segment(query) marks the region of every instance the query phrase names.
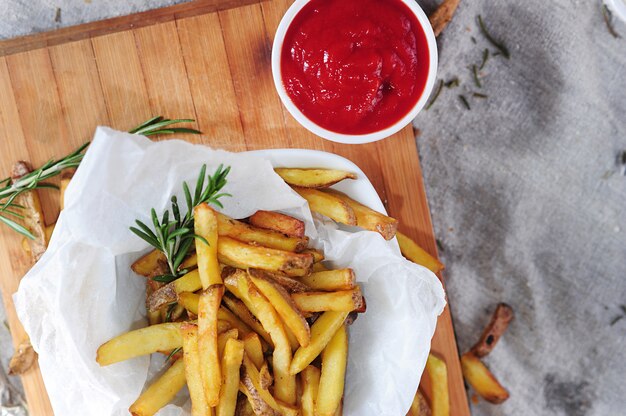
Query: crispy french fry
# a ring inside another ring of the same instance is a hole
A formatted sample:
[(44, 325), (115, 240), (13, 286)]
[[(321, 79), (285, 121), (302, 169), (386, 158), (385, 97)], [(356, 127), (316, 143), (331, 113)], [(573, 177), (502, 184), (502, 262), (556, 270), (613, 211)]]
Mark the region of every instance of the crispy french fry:
[(429, 406), (424, 396), (419, 389), (417, 390), (407, 416), (431, 416), (431, 411)]
[(308, 253), (313, 255), (313, 259), (314, 263), (322, 262), (325, 258), (324, 253), (319, 250), (311, 248), (307, 248), (302, 251), (302, 253)]
[(183, 323), (163, 323), (127, 332), (116, 337), (103, 344), (98, 348), (96, 360), (101, 366), (105, 366), (139, 356), (151, 354), (160, 351), (170, 350), (182, 347), (182, 338), (180, 334), (180, 328)]
[(335, 184), (345, 179), (356, 179), (356, 175), (345, 171), (329, 169), (308, 169), (286, 168), (275, 168), (275, 171), (287, 184), (307, 188), (326, 188)]
[(273, 367), (275, 379), (275, 391), (276, 398), (288, 404), (295, 404), (296, 398), (296, 390), (295, 375), (290, 374), (289, 370), (291, 365), (292, 351), (285, 330), (278, 314), (274, 308), (270, 303), (253, 285), (246, 273), (236, 273), (226, 278), (226, 286), (233, 294), (243, 301), (252, 314), (258, 319), (270, 335), (274, 345), (273, 358)]
[(309, 365), (301, 372), (301, 378), (303, 387), (301, 408), (302, 410), (302, 416), (315, 416), (315, 404), (317, 400), (320, 380), (320, 370), (316, 367)]
[(311, 211), (316, 212), (332, 219), (337, 222), (349, 225), (357, 225), (357, 219), (354, 211), (344, 200), (337, 196), (320, 190), (296, 187), (292, 188), (302, 197), (307, 200)]
[(468, 384), (483, 398), (491, 403), (498, 404), (503, 402), (509, 398), (509, 393), (482, 362), (479, 358), (475, 356), (473, 352), (469, 351), (461, 356), (461, 364), (463, 375)]
[(194, 207), (194, 233), (202, 238), (206, 241), (196, 238), (195, 243), (199, 273), (203, 288), (206, 290), (209, 286), (222, 283), (221, 272), (217, 258), (218, 238), (218, 223), (217, 214), (208, 204), (204, 203)]
[(37, 354), (34, 350), (29, 339), (28, 338), (19, 344), (10, 360), (8, 368), (8, 375), (21, 375), (27, 372), (37, 360)]
[(305, 276), (299, 279), (300, 282), (314, 290), (332, 291), (343, 290), (349, 290), (355, 288), (356, 284), (356, 279), (352, 269), (341, 269), (339, 270), (334, 270), (315, 272), (308, 276)]
[(260, 369), (263, 364), (264, 356), (260, 338), (258, 334), (252, 332), (248, 334), (243, 337), (244, 349), (247, 355), (257, 368)]
[[(35, 239), (28, 239), (28, 243), (30, 247), (29, 251), (34, 262), (38, 261), (45, 251), (47, 247), (47, 243), (45, 229), (45, 220), (39, 196), (38, 191), (35, 189), (20, 194), (13, 202), (22, 207), (16, 209), (22, 217), (20, 221), (24, 227), (28, 229)], [(19, 161), (14, 164), (11, 176), (13, 180), (17, 180), (31, 172), (32, 170), (29, 164), (23, 161)]]
[(217, 339), (218, 349), (218, 353), (221, 358), (224, 354), (224, 349), (226, 344), (229, 339), (239, 339), (239, 332), (236, 328), (232, 328), (219, 334)]
[(164, 305), (177, 301), (178, 294), (184, 292), (194, 292), (202, 288), (199, 272), (198, 270), (194, 270), (185, 274), (185, 275), (153, 292), (147, 299), (147, 307), (150, 312), (160, 309)]
[(75, 169), (68, 169), (61, 173), (59, 190), (60, 192), (59, 200), (59, 204), (60, 210), (63, 210), (65, 205), (65, 194), (68, 186), (75, 172)]
[(259, 277), (274, 281), (276, 283), (277, 283), (289, 292), (301, 292), (311, 290), (308, 286), (304, 284), (298, 279), (292, 278), (287, 276), (280, 273), (276, 273), (268, 272), (263, 270), (255, 269), (248, 269), (249, 274), (256, 277)]
[(251, 276), (253, 283), (259, 290), (270, 302), (284, 323), (293, 333), (301, 346), (308, 346), (310, 339), (310, 329), (306, 320), (302, 315), (287, 291), (279, 285), (270, 280), (259, 277)]
[(230, 266), (242, 269), (255, 268), (271, 271), (282, 271), (289, 275), (303, 275), (309, 272), (313, 262), (313, 256), (310, 254), (302, 254), (269, 248), (250, 245), (228, 237), (220, 237), (218, 244), (218, 257), (221, 262)]
[(280, 409), (280, 414), (283, 416), (300, 416), (300, 410), (297, 406), (284, 403), (278, 400), (277, 399), (277, 403)]
[(438, 7), (429, 17), (430, 22), (433, 28), (433, 31), (436, 37), (441, 33), (451, 20), (461, 0), (444, 0)]
[[(253, 410), (253, 414), (257, 416), (281, 416), (280, 413), (270, 407), (268, 403), (264, 401), (258, 391), (253, 387), (251, 382), (248, 376), (244, 374), (241, 378), (239, 387), (239, 391), (243, 393), (247, 398), (250, 405)], [(252, 386), (251, 388), (247, 388), (246, 384)]]
[(267, 211), (258, 211), (249, 218), (250, 224), (257, 227), (276, 231), (290, 236), (300, 238), (305, 236), (305, 226), (303, 221), (297, 219), (287, 215), (275, 212)]
[(203, 383), (200, 371), (201, 365), (198, 350), (198, 328), (196, 324), (183, 324), (180, 328), (183, 341), (183, 358), (185, 365), (185, 370), (186, 380), (192, 404), (192, 416), (207, 416), (211, 415), (211, 410), (206, 400)]
[(187, 256), (187, 258), (183, 261), (179, 267), (179, 270), (190, 270), (197, 268), (197, 255), (195, 252)]
[(308, 237), (291, 237), (279, 232), (260, 228), (238, 221), (218, 213), (218, 232), (219, 236), (227, 236), (246, 243), (255, 243), (262, 246), (286, 251), (297, 252), (302, 251), (308, 244)]
[(156, 276), (160, 274), (164, 274), (167, 270), (167, 265), (164, 253), (155, 249), (142, 256), (131, 265), (131, 269), (136, 273), (143, 276), (148, 277)]
[(134, 416), (152, 416), (171, 401), (180, 390), (184, 387), (186, 382), (184, 360), (177, 360), (167, 371), (146, 389), (132, 405), (129, 409), (130, 413)]
[(431, 383), (431, 387), (432, 391), (431, 396), (431, 408), (432, 416), (450, 416), (450, 407), (447, 366), (446, 363), (441, 359), (432, 353), (430, 353), (427, 360), (426, 366), (426, 370)]
[(209, 406), (214, 407), (218, 404), (222, 377), (220, 367), (220, 359), (217, 340), (218, 332), (217, 324), (218, 320), (217, 316), (224, 290), (224, 286), (219, 284), (210, 286), (201, 294), (198, 308), (198, 349), (200, 360), (202, 364), (201, 374), (203, 382), (207, 402)]
[(335, 413), (341, 402), (343, 395), (347, 362), (348, 346), (348, 339), (345, 325), (341, 325), (336, 332), (322, 353), (322, 366), (318, 394), (316, 405), (316, 412), (317, 416), (334, 416)]
[(317, 263), (314, 263), (312, 268), (312, 272), (317, 272), (326, 271), (330, 270), (322, 263), (321, 262)]
[[(248, 398), (244, 395), (239, 397), (237, 402), (237, 406), (235, 414), (237, 416), (256, 416)], [(240, 382), (240, 387), (242, 386)]]
[(259, 371), (248, 357), (244, 354), (243, 361), (243, 370), (242, 383), (252, 395), (258, 395), (258, 399), (262, 400), (266, 404), (275, 411), (281, 411), (276, 400), (269, 391), (267, 387), (263, 386), (267, 383), (262, 383), (261, 376)]
[(227, 293), (223, 298), (223, 301), (231, 312), (240, 320), (243, 322), (255, 332), (261, 336), (265, 342), (272, 346), (274, 345), (269, 334), (258, 321), (244, 303), (235, 297)]
[(236, 339), (230, 338), (226, 343), (223, 354), (221, 363), (223, 376), (223, 383), (221, 387), (219, 401), (216, 410), (217, 416), (234, 416), (237, 404), (237, 398), (240, 379), (240, 368), (244, 354), (244, 346), (243, 342)]
[(327, 190), (326, 192), (338, 197), (350, 206), (356, 215), (356, 225), (367, 230), (378, 232), (380, 234), (387, 240), (391, 239), (396, 235), (398, 224), (398, 220), (378, 212), (350, 198), (344, 194), (333, 190)]
[(360, 289), (357, 285), (354, 289), (331, 292), (311, 292), (293, 293), (291, 297), (299, 309), (304, 312), (340, 311), (350, 312), (362, 308), (363, 304), (363, 297)]
[(340, 312), (330, 311), (322, 314), (311, 327), (311, 341), (307, 347), (300, 347), (294, 355), (290, 368), (290, 372), (295, 375), (300, 372), (305, 368), (319, 355), (329, 342), (337, 330), (344, 322), (349, 312)]
[(432, 256), (411, 239), (405, 235), (397, 231), (396, 235), (402, 254), (409, 260), (415, 263), (426, 267), (434, 273), (438, 273), (446, 267), (439, 261), (439, 260)]
[(513, 309), (507, 303), (499, 303), (490, 322), (484, 330), (479, 341), (470, 349), (476, 357), (480, 358), (489, 354), (496, 345), (500, 338), (507, 329), (509, 324), (514, 317)]
[(334, 416), (342, 416), (343, 414), (343, 399), (342, 399), (337, 408), (334, 414)]

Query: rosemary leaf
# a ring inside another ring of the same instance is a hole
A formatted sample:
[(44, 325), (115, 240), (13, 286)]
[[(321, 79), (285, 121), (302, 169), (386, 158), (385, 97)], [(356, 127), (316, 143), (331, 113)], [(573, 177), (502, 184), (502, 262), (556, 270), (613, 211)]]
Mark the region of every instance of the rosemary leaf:
[(169, 283), (173, 281), (178, 279), (180, 277), (170, 274), (162, 274), (164, 275), (159, 275), (152, 277), (152, 280), (163, 283)]
[(493, 46), (497, 48), (506, 59), (510, 59), (510, 53), (508, 49), (505, 44), (501, 41), (496, 40), (488, 31), (485, 25), (481, 15), (478, 15), (478, 21), (480, 29), (482, 33), (485, 37)]
[(466, 108), (467, 110), (471, 110), (471, 109), (470, 105), (468, 101), (464, 95), (459, 95), (459, 98), (460, 100)]
[(487, 99), (488, 97), (487, 95), (475, 92), (472, 95), (473, 97), (483, 99)]
[(460, 84), (458, 77), (455, 77), (445, 83), (445, 87), (450, 89), (451, 88), (458, 87)]
[(479, 67), (479, 70), (482, 70), (487, 62), (489, 58), (490, 54), (489, 49), (485, 48), (487, 49), (484, 49), (483, 54), (482, 61)]
[(612, 13), (605, 3), (602, 6), (602, 11), (603, 19), (607, 27), (608, 32), (615, 38), (621, 38), (621, 37), (616, 31), (613, 25), (612, 20)]
[(482, 88), (478, 73), (478, 69), (476, 65), (473, 65), (472, 68), (473, 78), (474, 82), (478, 88)]
[(35, 238), (34, 236), (28, 229), (12, 220), (9, 219), (1, 215), (0, 216), (0, 222), (1, 222), (8, 226), (15, 231), (29, 238), (34, 240)]
[(171, 351), (167, 358), (166, 357), (166, 362), (172, 359), (172, 357), (178, 353), (178, 352), (182, 350), (182, 347), (179, 347)]
[(429, 110), (433, 105), (436, 101), (439, 96), (444, 85), (444, 81), (442, 80), (440, 80), (436, 91), (433, 97), (430, 102), (426, 107), (426, 110)]

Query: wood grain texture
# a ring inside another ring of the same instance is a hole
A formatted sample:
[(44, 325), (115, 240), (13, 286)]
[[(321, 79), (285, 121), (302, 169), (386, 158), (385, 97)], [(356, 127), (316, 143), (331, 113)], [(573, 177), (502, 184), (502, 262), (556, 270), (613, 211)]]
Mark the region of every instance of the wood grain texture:
[[(302, 128), (285, 109), (274, 89), (270, 63), (272, 41), (279, 22), (291, 0), (211, 0), (188, 3), (182, 8), (176, 6), (115, 21), (114, 30), (103, 29), (102, 22), (58, 32), (0, 44), (0, 54), (15, 50), (26, 51), (0, 58), (0, 173), (9, 171), (14, 160), (27, 159), (39, 164), (53, 156), (65, 154), (90, 137), (96, 124), (107, 124), (124, 131), (152, 115), (196, 118), (203, 135), (184, 137), (189, 140), (232, 151), (283, 147), (319, 149), (336, 153), (353, 160), (369, 177), (390, 213), (400, 220), (402, 230), (435, 256), (436, 246), (413, 131), (410, 125), (390, 139), (371, 144), (352, 146), (325, 141)], [(18, 343), (25, 335), (15, 315), (11, 297), (30, 264), (20, 251), (19, 239), (4, 227), (0, 227), (0, 283), (14, 340)], [(431, 348), (448, 362), (451, 396), (451, 415), (469, 415), (449, 307), (439, 319)], [(26, 374), (23, 379), (32, 415), (52, 415), (39, 372), (35, 370)], [(56, 193), (43, 193), (46, 217), (53, 221), (57, 213)], [(123, 26), (144, 19), (136, 27)], [(53, 45), (34, 50), (32, 45)], [(426, 381), (422, 387), (429, 394), (429, 386)]]

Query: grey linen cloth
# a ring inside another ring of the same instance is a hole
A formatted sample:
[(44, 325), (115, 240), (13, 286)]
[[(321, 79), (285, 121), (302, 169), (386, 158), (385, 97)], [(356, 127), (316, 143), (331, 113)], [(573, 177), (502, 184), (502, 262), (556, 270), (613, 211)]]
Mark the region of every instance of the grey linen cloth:
[[(626, 25), (615, 20), (615, 29), (625, 38), (613, 39), (603, 21), (598, 0), (511, 1), (489, 2), (482, 0), (462, 3), (454, 19), (439, 40), (439, 79), (449, 81), (458, 76), (460, 87), (443, 89), (432, 107), (418, 115), (414, 125), (421, 131), (417, 138), (436, 234), (440, 240), (455, 328), (461, 353), (475, 343), (498, 301), (509, 302), (517, 314), (506, 335), (485, 361), (512, 396), (502, 406), (479, 401), (471, 406), (473, 415), (548, 415), (591, 416), (626, 415), (626, 178), (620, 155), (626, 148)], [(68, 0), (32, 2), (5, 0), (0, 3), (0, 14), (4, 16), (0, 37), (10, 37), (114, 16), (174, 3), (170, 1), (123, 0), (74, 2)], [(510, 48), (510, 60), (492, 54), (497, 51), (479, 32), (475, 19), (480, 13), (491, 33)], [(484, 48), (490, 49), (490, 58), (478, 73), (482, 88), (477, 87), (470, 67), (481, 64)], [(420, 1), (427, 12), (433, 10), (435, 1)], [(465, 95), (472, 110), (467, 110), (458, 95)], [(480, 99), (474, 92), (488, 96)]]

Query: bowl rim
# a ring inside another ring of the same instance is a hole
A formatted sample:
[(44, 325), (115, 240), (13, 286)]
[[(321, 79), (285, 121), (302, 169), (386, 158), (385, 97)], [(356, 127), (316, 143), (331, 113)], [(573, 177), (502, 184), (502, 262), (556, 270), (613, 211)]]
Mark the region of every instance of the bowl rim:
[(295, 17), (310, 0), (295, 0), (284, 15), (279, 24), (273, 41), (271, 57), (272, 74), (276, 90), (283, 104), (294, 118), (305, 128), (318, 136), (331, 141), (349, 144), (359, 144), (377, 141), (395, 134), (411, 122), (424, 107), (433, 89), (436, 80), (438, 63), (438, 54), (435, 36), (430, 21), (420, 6), (414, 0), (401, 0), (413, 13), (422, 27), (426, 37), (429, 54), (429, 68), (424, 89), (420, 97), (410, 111), (398, 121), (392, 125), (384, 129), (364, 134), (355, 135), (339, 133), (323, 128), (311, 120), (300, 111), (288, 95), (283, 83), (281, 69), (281, 54), (286, 33)]

